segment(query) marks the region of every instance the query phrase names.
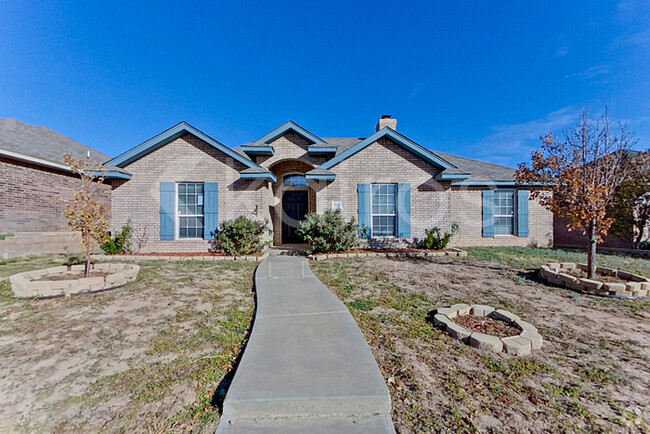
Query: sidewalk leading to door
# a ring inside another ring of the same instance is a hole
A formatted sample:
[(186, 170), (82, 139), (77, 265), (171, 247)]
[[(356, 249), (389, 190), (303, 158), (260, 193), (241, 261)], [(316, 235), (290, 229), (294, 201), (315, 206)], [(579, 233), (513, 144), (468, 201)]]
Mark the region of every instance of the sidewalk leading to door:
[(390, 433), (394, 432), (390, 416), (390, 397), (382, 376), (365, 339), (352, 316), (342, 302), (314, 276), (305, 258), (274, 256), (266, 259), (260, 264), (256, 273), (257, 311), (252, 333), (224, 403), (222, 419), (217, 432), (357, 432)]

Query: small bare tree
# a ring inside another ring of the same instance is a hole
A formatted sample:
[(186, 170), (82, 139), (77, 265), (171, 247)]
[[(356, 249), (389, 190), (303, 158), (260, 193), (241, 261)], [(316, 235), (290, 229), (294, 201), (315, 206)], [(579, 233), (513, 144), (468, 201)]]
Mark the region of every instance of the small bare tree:
[(109, 226), (110, 210), (100, 196), (101, 185), (104, 179), (102, 166), (89, 158), (79, 160), (70, 154), (66, 154), (63, 159), (80, 178), (79, 187), (71, 200), (64, 200), (65, 205), (64, 214), (68, 221), (69, 226), (73, 229), (81, 232), (81, 243), (86, 252), (86, 259), (84, 276), (89, 277), (92, 253), (96, 246), (105, 242), (109, 239)]
[(615, 197), (615, 192), (625, 179), (625, 162), (628, 156), (628, 151), (635, 141), (624, 124), (619, 124), (615, 134), (612, 130), (612, 124), (607, 113), (595, 119), (590, 119), (588, 111), (584, 110), (580, 116), (577, 125), (567, 131), (565, 141), (559, 142), (551, 132), (541, 137), (542, 142), (541, 149), (533, 152), (531, 163), (521, 163), (515, 175), (517, 183), (540, 183), (550, 187), (553, 195), (544, 195), (540, 189), (532, 191), (531, 196), (538, 199), (541, 205), (553, 212), (556, 216), (570, 219), (568, 230), (581, 230), (589, 236), (588, 257), (588, 276), (593, 279), (596, 268), (596, 246), (608, 232), (614, 220), (608, 212)]

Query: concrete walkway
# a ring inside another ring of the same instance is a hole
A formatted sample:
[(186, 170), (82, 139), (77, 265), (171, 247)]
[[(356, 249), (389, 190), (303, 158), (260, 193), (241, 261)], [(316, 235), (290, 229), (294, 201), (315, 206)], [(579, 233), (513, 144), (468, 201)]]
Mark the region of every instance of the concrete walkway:
[(391, 407), (389, 393), (382, 376), (364, 337), (350, 313), (341, 301), (315, 277), (304, 257), (271, 256), (261, 263), (256, 272), (257, 312), (251, 336), (225, 399), (222, 418), (216, 433), (270, 432), (307, 432), (394, 433), (390, 413)]

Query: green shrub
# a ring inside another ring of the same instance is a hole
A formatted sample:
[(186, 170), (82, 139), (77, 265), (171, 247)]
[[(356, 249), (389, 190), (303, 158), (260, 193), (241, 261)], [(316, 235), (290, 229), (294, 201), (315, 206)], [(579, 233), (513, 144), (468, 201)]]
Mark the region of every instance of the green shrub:
[(223, 252), (229, 255), (243, 255), (257, 253), (262, 251), (267, 243), (262, 240), (262, 236), (268, 229), (268, 220), (260, 221), (250, 219), (244, 216), (240, 216), (234, 219), (222, 222), (219, 229), (215, 234), (215, 238), (211, 243), (211, 251), (216, 252)]
[[(86, 262), (86, 256), (83, 254), (78, 254), (76, 255), (72, 255), (67, 257), (66, 261), (64, 261), (62, 265), (68, 266), (85, 264)], [(91, 260), (91, 264), (94, 264), (95, 262), (92, 258)]]
[(451, 238), (457, 234), (459, 230), (459, 225), (455, 223), (451, 227), (451, 231), (442, 233), (441, 229), (438, 227), (434, 227), (431, 229), (425, 229), (426, 237), (421, 245), (422, 248), (434, 250), (441, 250), (445, 249), (451, 240)]
[(307, 242), (311, 243), (311, 248), (306, 252), (309, 254), (351, 250), (359, 245), (359, 226), (353, 217), (349, 222), (345, 222), (339, 210), (327, 210), (321, 215), (314, 213), (307, 215), (301, 226), (297, 233)]
[(121, 232), (118, 233), (108, 241), (100, 246), (106, 255), (124, 254), (132, 252), (132, 237), (133, 229), (129, 219), (126, 224), (122, 227)]

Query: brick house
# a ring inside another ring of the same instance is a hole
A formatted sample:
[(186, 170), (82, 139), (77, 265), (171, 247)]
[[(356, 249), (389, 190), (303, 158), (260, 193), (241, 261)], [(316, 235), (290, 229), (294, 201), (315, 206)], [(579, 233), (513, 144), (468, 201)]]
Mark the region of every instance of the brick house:
[(250, 143), (233, 150), (184, 121), (105, 163), (130, 175), (111, 180), (112, 192), (113, 228), (118, 229), (130, 219), (138, 236), (146, 241), (142, 252), (183, 252), (206, 251), (211, 234), (221, 222), (241, 215), (271, 221), (269, 236), (275, 245), (298, 243), (296, 228), (307, 213), (339, 208), (346, 218), (354, 218), (368, 229), (370, 243), (394, 243), (409, 244), (423, 238), (425, 229), (435, 226), (448, 230), (453, 223), (460, 224), (460, 233), (452, 242), (457, 246), (551, 246), (553, 242), (553, 215), (530, 198), (529, 189), (514, 185), (514, 169), (426, 149), (397, 131), (397, 120), (383, 115), (372, 134), (365, 138), (323, 138), (290, 121)]
[[(12, 119), (0, 119), (0, 233), (13, 235), (0, 241), (0, 259), (33, 254), (68, 252), (72, 253), (80, 250), (78, 239), (69, 230), (67, 222), (63, 215), (63, 204), (61, 199), (73, 197), (78, 179), (63, 161), (63, 155), (69, 153), (81, 158), (89, 156), (97, 161), (103, 162), (111, 158), (46, 127), (34, 126)], [(102, 193), (107, 203), (111, 200), (111, 178), (130, 178), (128, 174), (120, 168), (112, 168)]]

